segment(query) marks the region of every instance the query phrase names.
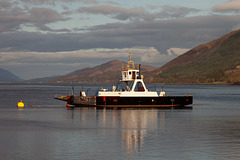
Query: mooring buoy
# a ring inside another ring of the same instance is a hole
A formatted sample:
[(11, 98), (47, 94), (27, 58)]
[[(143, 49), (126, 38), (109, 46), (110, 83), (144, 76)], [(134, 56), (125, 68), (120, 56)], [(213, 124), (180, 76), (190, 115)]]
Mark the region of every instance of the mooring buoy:
[(22, 101), (21, 99), (21, 101), (17, 103), (17, 107), (22, 108), (24, 107), (24, 103)]

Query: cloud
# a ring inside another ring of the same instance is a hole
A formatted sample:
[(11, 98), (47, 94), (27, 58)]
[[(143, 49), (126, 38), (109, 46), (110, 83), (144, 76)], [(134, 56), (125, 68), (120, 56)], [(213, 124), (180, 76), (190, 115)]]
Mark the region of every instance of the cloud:
[(138, 62), (143, 56), (143, 55), (147, 55), (146, 53), (152, 54), (153, 53), (158, 53), (158, 52), (155, 48), (151, 47), (147, 48), (143, 47), (140, 48), (136, 48), (110, 49), (102, 48), (92, 49), (88, 49), (72, 51), (60, 52), (0, 52), (0, 62), (3, 63), (9, 64), (10, 63), (59, 63), (76, 63), (90, 59), (93, 61), (95, 61), (99, 59), (103, 60), (116, 59), (128, 59), (129, 51), (132, 50), (133, 56)]
[[(67, 20), (67, 18), (63, 18), (57, 11), (49, 8), (40, 8), (34, 7), (30, 9), (28, 13), (29, 13), (29, 22), (27, 23), (31, 23), (33, 24), (40, 29), (44, 31), (54, 31), (54, 30), (48, 27), (47, 28), (46, 24), (55, 22), (59, 21), (63, 21)], [(68, 31), (70, 30), (64, 29), (59, 30), (61, 31)], [(57, 30), (55, 30), (55, 31), (59, 31)]]
[[(4, 1), (0, 1), (0, 33), (5, 32), (21, 30), (23, 26), (29, 26), (36, 27), (42, 31), (59, 31), (59, 30), (54, 30), (46, 26), (48, 24), (60, 21), (65, 21), (69, 19), (67, 18), (66, 18), (55, 10), (50, 8), (36, 7), (20, 7), (15, 3), (10, 1), (8, 2)], [(65, 29), (60, 29), (61, 32), (62, 31), (69, 31)]]
[(183, 6), (177, 7), (175, 7), (167, 5), (160, 7), (161, 11), (150, 12), (146, 9), (142, 7), (126, 8), (109, 5), (97, 5), (99, 6), (81, 7), (78, 8), (78, 12), (82, 13), (95, 14), (100, 14), (114, 18), (120, 20), (151, 20), (163, 18), (172, 18), (183, 17), (190, 13), (195, 12), (199, 12), (200, 10), (192, 8), (182, 7)]
[(78, 12), (83, 13), (97, 14), (108, 15), (114, 18), (121, 20), (125, 20), (135, 18), (145, 17), (143, 16), (147, 14), (147, 13), (145, 9), (141, 7), (137, 7), (129, 9), (121, 7), (118, 7), (110, 5), (101, 5), (97, 6), (85, 7), (80, 7), (78, 8)]
[[(26, 13), (21, 8), (17, 7), (12, 7), (11, 8), (12, 4), (7, 2), (5, 3), (1, 2), (0, 9), (0, 33), (14, 30), (19, 27), (20, 24), (25, 23), (29, 21), (29, 19)], [(4, 7), (5, 5), (6, 7), (6, 8)], [(3, 4), (3, 6), (1, 5)]]
[(212, 8), (213, 11), (218, 12), (233, 12), (231, 11), (239, 12), (240, 10), (240, 0), (231, 0), (231, 1), (221, 4), (217, 5)]
[(97, 4), (100, 3), (96, 0), (83, 0), (83, 3), (88, 4)]
[(168, 55), (172, 55), (171, 56), (173, 55), (178, 56), (185, 53), (191, 49), (181, 48), (171, 48), (167, 50)]
[(151, 47), (152, 48), (149, 48), (146, 52), (142, 54), (141, 59), (142, 62), (149, 63), (163, 63), (165, 60), (165, 62), (169, 60), (170, 59), (172, 58), (168, 55), (164, 54), (160, 54), (155, 48)]
[(204, 16), (181, 18), (168, 20), (144, 21), (136, 21), (129, 23), (112, 23), (90, 27), (85, 32), (75, 33), (60, 33), (56, 34), (50, 33), (45, 34), (37, 32), (12, 32), (0, 34), (0, 39), (4, 39), (4, 41), (0, 41), (0, 51), (22, 51), (56, 52), (63, 51), (72, 51), (82, 49), (105, 48), (118, 48), (147, 47), (155, 47), (159, 52), (164, 53), (170, 48), (192, 48), (199, 44), (204, 43), (217, 38), (231, 31), (233, 27), (239, 24), (240, 19), (240, 15), (229, 16), (219, 15), (214, 15), (210, 16)]
[(187, 52), (188, 50), (189, 52), (189, 49), (181, 48), (171, 48), (167, 50), (167, 54), (161, 54), (158, 50), (153, 47), (149, 47), (151, 48), (148, 48), (145, 52), (141, 54), (141, 62), (142, 62), (150, 64), (160, 64), (162, 65), (166, 63), (180, 55)]
[(33, 7), (35, 8), (31, 8), (31, 10), (29, 12), (30, 16), (29, 17), (31, 18), (30, 21), (36, 23), (44, 24), (53, 22), (57, 21), (64, 20), (57, 11), (53, 10), (49, 8), (41, 8)]
[(160, 16), (162, 18), (173, 18), (173, 17), (175, 18), (184, 17), (190, 13), (199, 12), (200, 10), (198, 9), (185, 7), (183, 6), (176, 6), (178, 7), (174, 6), (165, 5), (161, 7), (163, 9), (159, 12), (155, 13), (155, 17), (159, 17)]
[(4, 9), (9, 8), (11, 7), (11, 3), (8, 1), (0, 1), (0, 9)]
[(232, 31), (237, 30), (239, 30), (240, 28), (240, 23), (238, 24), (237, 24), (232, 27)]
[[(25, 3), (35, 4), (33, 5), (46, 4), (55, 5), (55, 3), (60, 2), (70, 3), (73, 2), (79, 2), (78, 0), (20, 0)], [(98, 4), (98, 1), (96, 0), (81, 0), (80, 2), (86, 4)]]
[(21, 0), (22, 2), (27, 3), (33, 4), (36, 5), (46, 4), (55, 5), (55, 4), (54, 0)]

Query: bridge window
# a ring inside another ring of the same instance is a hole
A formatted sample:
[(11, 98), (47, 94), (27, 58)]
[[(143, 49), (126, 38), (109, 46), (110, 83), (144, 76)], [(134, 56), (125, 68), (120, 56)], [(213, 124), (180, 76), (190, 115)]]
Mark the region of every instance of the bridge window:
[(134, 91), (143, 92), (146, 90), (144, 88), (142, 82), (137, 82), (136, 86), (135, 87)]

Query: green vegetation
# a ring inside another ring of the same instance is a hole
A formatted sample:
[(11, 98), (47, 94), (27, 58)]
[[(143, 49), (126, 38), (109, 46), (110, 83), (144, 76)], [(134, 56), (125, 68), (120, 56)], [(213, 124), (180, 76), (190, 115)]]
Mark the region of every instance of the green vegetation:
[(239, 83), (240, 79), (236, 78), (240, 73), (240, 68), (236, 67), (240, 65), (240, 31), (239, 31), (219, 43), (218, 43), (205, 54), (201, 57), (198, 58), (189, 63), (180, 65), (176, 64), (176, 65), (168, 69), (157, 75), (156, 79), (158, 83), (207, 83), (207, 84), (211, 83), (230, 84), (234, 84)]

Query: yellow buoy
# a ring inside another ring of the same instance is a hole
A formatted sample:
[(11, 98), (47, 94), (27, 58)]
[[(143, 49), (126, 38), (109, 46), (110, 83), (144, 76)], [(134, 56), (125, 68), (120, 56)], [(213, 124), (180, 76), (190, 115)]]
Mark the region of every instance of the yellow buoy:
[(24, 103), (22, 101), (21, 99), (21, 101), (17, 103), (17, 107), (22, 108), (24, 107)]

